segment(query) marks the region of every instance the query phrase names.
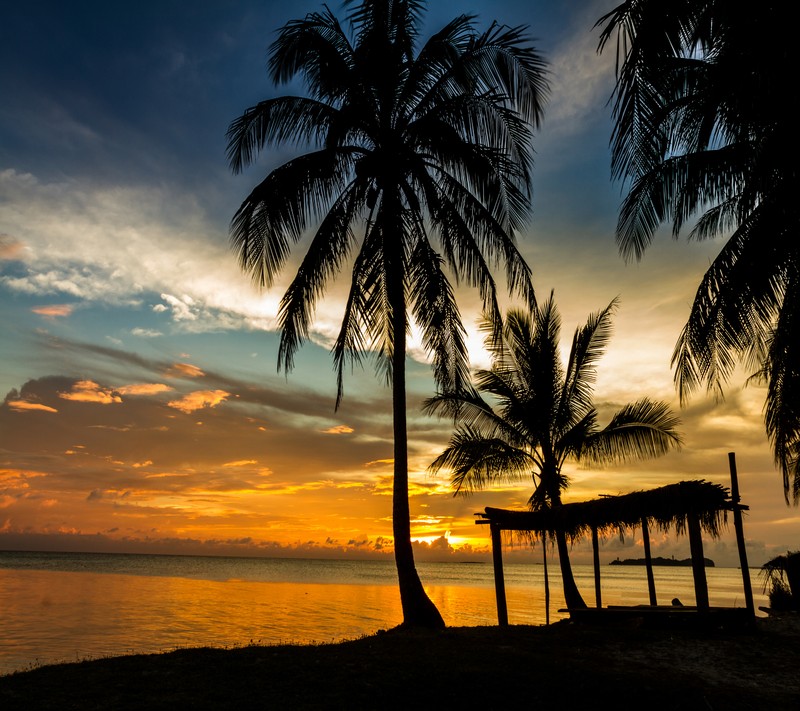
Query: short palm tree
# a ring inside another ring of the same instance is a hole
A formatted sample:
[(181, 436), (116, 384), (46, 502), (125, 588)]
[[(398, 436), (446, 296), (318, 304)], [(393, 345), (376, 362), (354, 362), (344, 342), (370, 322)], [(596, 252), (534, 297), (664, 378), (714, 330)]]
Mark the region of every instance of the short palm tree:
[(469, 374), (463, 327), (447, 271), (479, 289), (486, 310), (497, 313), (495, 281), (490, 270), (496, 263), (505, 268), (509, 289), (531, 304), (535, 301), (528, 267), (515, 246), (514, 234), (527, 220), (530, 198), (533, 127), (539, 124), (546, 89), (545, 66), (521, 29), (493, 25), (483, 33), (476, 32), (471, 16), (459, 15), (417, 49), (425, 3), (412, 0), (367, 0), (349, 3), (349, 33), (328, 9), (285, 24), (270, 49), (269, 71), (276, 85), (302, 76), (309, 95), (270, 98), (249, 109), (230, 125), (228, 152), (231, 169), (238, 173), (265, 147), (282, 144), (298, 145), (306, 151), (273, 170), (247, 197), (232, 220), (231, 237), (241, 265), (260, 285), (270, 285), (285, 264), (292, 246), (310, 232), (309, 248), (280, 304), (279, 368), (290, 370), (298, 347), (310, 334), (315, 306), (332, 277), (350, 264), (353, 269), (340, 332), (332, 350), (338, 373), (337, 407), (341, 398), (343, 369), (372, 352), (393, 390), (394, 454), (393, 515), (394, 548), (405, 625), (443, 626), (441, 615), (425, 593), (415, 569), (411, 540), (408, 483), (405, 364), (410, 311), (432, 356), (435, 378), (443, 390), (457, 389)]
[(674, 237), (694, 218), (698, 218), (689, 236), (700, 240), (720, 236), (727, 239), (703, 278), (672, 358), (681, 399), (703, 384), (719, 395), (738, 361), (754, 366), (767, 385), (766, 424), (777, 466), (781, 469), (787, 498), (791, 487), (796, 504), (800, 499), (800, 326), (800, 215), (798, 161), (796, 146), (797, 103), (779, 68), (794, 65), (795, 26), (792, 3), (747, 3), (728, 0), (626, 0), (596, 23), (602, 27), (600, 49), (617, 36), (618, 72), (614, 109), (615, 127), (612, 139), (612, 174), (629, 188), (620, 213), (616, 238), (624, 256), (640, 259), (661, 223), (672, 222)]
[[(532, 480), (534, 489), (527, 503), (532, 510), (562, 506), (561, 493), (570, 484), (562, 469), (567, 460), (587, 464), (605, 465), (658, 456), (681, 444), (677, 421), (666, 404), (643, 398), (618, 410), (604, 428), (599, 429), (593, 395), (597, 361), (604, 352), (611, 333), (611, 319), (617, 300), (589, 318), (585, 325), (576, 329), (565, 369), (560, 356), (560, 319), (552, 294), (548, 301), (530, 313), (517, 309), (508, 312), (501, 341), (486, 341), (492, 360), (491, 370), (477, 370), (474, 387), (460, 393), (443, 393), (427, 401), (427, 411), (453, 416), (458, 424), (448, 446), (430, 467), (432, 471), (450, 470), (455, 494), (468, 494), (493, 483)], [(573, 579), (565, 532), (555, 532), (567, 607), (586, 606)]]

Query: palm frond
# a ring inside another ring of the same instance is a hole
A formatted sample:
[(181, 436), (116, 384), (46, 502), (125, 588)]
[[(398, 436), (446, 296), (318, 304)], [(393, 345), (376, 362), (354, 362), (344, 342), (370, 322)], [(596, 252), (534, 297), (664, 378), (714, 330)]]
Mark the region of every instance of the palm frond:
[(492, 274), (492, 266), (499, 263), (506, 268), (506, 281), (509, 292), (519, 294), (528, 305), (536, 303), (530, 268), (519, 252), (512, 238), (495, 219), (488, 208), (466, 187), (450, 176), (437, 171), (431, 176), (426, 173), (414, 176), (427, 205), (434, 229), (438, 236), (449, 265), (456, 277), (464, 279), (472, 286), (478, 288), (485, 313), (494, 315), (499, 323), (499, 310), (495, 280)]
[(525, 26), (510, 27), (493, 22), (486, 31), (472, 41), (463, 61), (469, 79), (490, 88), (498, 87), (500, 92), (513, 99), (514, 105), (527, 122), (538, 128), (542, 118), (543, 109), (549, 90), (545, 60), (530, 43)]
[(230, 168), (235, 173), (239, 173), (254, 161), (258, 153), (266, 146), (285, 143), (303, 146), (308, 144), (319, 145), (333, 122), (337, 110), (324, 103), (304, 97), (280, 97), (263, 101), (248, 109), (230, 124), (226, 136), (228, 140), (227, 155)]
[(618, 304), (618, 298), (614, 298), (605, 309), (590, 315), (585, 326), (576, 329), (569, 355), (565, 373), (563, 390), (560, 398), (561, 412), (558, 419), (565, 424), (582, 417), (592, 408), (593, 387), (596, 380), (596, 364), (605, 352), (612, 333), (612, 318)]
[(745, 3), (714, 0), (626, 0), (600, 19), (600, 52), (617, 36), (617, 83), (613, 94), (612, 175), (629, 188), (620, 212), (616, 239), (625, 258), (641, 258), (661, 222), (671, 221), (674, 237), (694, 218), (690, 239), (726, 238), (727, 242), (703, 278), (672, 358), (682, 403), (689, 392), (704, 385), (719, 397), (736, 364), (762, 356), (758, 371), (767, 382), (766, 426), (789, 497), (789, 467), (797, 468), (797, 456), (783, 447), (795, 421), (781, 399), (786, 369), (797, 369), (794, 349), (773, 362), (763, 344), (786, 341), (777, 328), (791, 330), (789, 314), (795, 308), (788, 300), (791, 265), (797, 261), (796, 243), (800, 217), (796, 208), (798, 185), (796, 158), (786, 148), (796, 131), (796, 112), (785, 99), (785, 88), (774, 69), (792, 62), (793, 21), (789, 3), (769, 3), (754, 9)]
[(790, 495), (795, 503), (800, 502), (800, 373), (798, 348), (800, 343), (800, 277), (796, 267), (788, 285), (784, 304), (767, 345), (767, 352), (760, 375), (767, 382), (768, 388), (765, 411), (766, 430), (772, 444), (775, 461), (783, 476), (784, 490), (788, 504)]
[(465, 341), (465, 334), (452, 287), (442, 269), (442, 258), (432, 250), (423, 231), (412, 254), (409, 272), (410, 298), (414, 317), (423, 334), (423, 343), (427, 351), (433, 353), (434, 377), (439, 387), (447, 391), (459, 392), (469, 380), (468, 354)]
[(601, 465), (620, 463), (634, 459), (645, 459), (658, 457), (681, 445), (682, 438), (678, 431), (680, 420), (671, 411), (667, 403), (654, 401), (644, 398), (619, 409), (606, 427), (587, 437), (580, 458), (583, 462)]
[(484, 438), (468, 427), (462, 427), (453, 434), (449, 445), (439, 457), (428, 468), (434, 475), (443, 469), (451, 470), (451, 484), (455, 495), (467, 495), (484, 488), (488, 485), (500, 482), (516, 482), (531, 477), (534, 464), (529, 454), (525, 451), (509, 445), (505, 440), (498, 438)]
[(351, 226), (363, 206), (366, 191), (364, 185), (354, 183), (349, 186), (329, 210), (320, 224), (295, 277), (281, 300), (278, 315), (278, 322), (281, 328), (281, 337), (278, 355), (279, 369), (292, 370), (296, 351), (309, 334), (309, 329), (317, 301), (325, 291), (327, 281), (338, 273), (356, 241)]
[(302, 74), (312, 97), (328, 103), (339, 100), (352, 88), (350, 81), (355, 62), (353, 48), (338, 20), (329, 9), (320, 12), (309, 13), (304, 19), (290, 21), (279, 31), (278, 36), (269, 49), (269, 69), (271, 78), (275, 84), (288, 83), (298, 72)]
[(720, 393), (736, 365), (736, 359), (772, 330), (774, 320), (785, 301), (787, 266), (785, 251), (780, 241), (762, 242), (754, 237), (760, 233), (760, 220), (764, 213), (760, 210), (753, 213), (731, 236), (703, 277), (691, 309), (689, 318), (675, 348), (672, 359), (676, 381), (682, 401), (705, 381), (709, 390)]
[[(387, 316), (387, 300), (385, 280), (381, 265), (381, 242), (379, 231), (373, 227), (367, 231), (361, 250), (356, 257), (352, 271), (351, 284), (339, 333), (332, 349), (335, 369), (337, 373), (337, 387), (336, 410), (341, 403), (344, 390), (344, 369), (349, 359), (352, 365), (361, 364), (364, 355), (373, 347), (380, 336), (388, 331)], [(381, 347), (376, 357), (389, 360), (385, 347)]]
[(275, 169), (251, 192), (233, 217), (230, 229), (230, 239), (243, 271), (250, 273), (256, 283), (268, 287), (285, 262), (292, 244), (301, 238), (311, 220), (323, 211), (345, 186), (352, 164), (350, 154), (342, 152), (323, 150), (300, 156)]

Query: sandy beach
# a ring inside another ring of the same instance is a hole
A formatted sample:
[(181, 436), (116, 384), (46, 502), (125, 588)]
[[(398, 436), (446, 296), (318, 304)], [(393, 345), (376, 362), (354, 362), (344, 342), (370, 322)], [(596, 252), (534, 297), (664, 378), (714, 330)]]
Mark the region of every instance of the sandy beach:
[(135, 655), (44, 667), (0, 678), (0, 706), (4, 709), (225, 709), (280, 708), (284, 709), (389, 708), (501, 709), (520, 702), (533, 709), (556, 704), (562, 709), (625, 707), (655, 709), (800, 709), (800, 624), (796, 616), (762, 618), (749, 630), (669, 630), (644, 628), (638, 624), (600, 626), (562, 622), (547, 627), (531, 626), (451, 628), (441, 633), (393, 630), (351, 641), (324, 645), (252, 646), (234, 649), (188, 649), (153, 655)]

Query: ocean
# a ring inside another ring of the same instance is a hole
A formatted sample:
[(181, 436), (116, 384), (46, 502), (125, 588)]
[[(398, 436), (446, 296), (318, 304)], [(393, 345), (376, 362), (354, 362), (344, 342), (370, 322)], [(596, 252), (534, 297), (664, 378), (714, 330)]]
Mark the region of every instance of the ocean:
[[(154, 653), (195, 646), (234, 647), (252, 644), (321, 643), (353, 639), (398, 625), (402, 619), (393, 561), (313, 560), (118, 554), (0, 552), (0, 675), (41, 665), (134, 653)], [(497, 622), (492, 563), (419, 563), (417, 567), (424, 585), (449, 626), (493, 625)], [(510, 562), (504, 566), (510, 624), (544, 624), (546, 620), (543, 565)], [(636, 566), (602, 566), (602, 604), (647, 604), (648, 598), (644, 567)], [(738, 568), (707, 568), (710, 603), (714, 606), (745, 606), (741, 574)], [(660, 604), (668, 604), (676, 596), (686, 604), (694, 604), (691, 568), (655, 567), (655, 580)], [(548, 616), (551, 622), (565, 616), (557, 611), (564, 606), (557, 560), (549, 566), (551, 597)], [(574, 565), (576, 581), (588, 605), (594, 605), (594, 582), (592, 566)], [(756, 607), (767, 604), (757, 568), (750, 573)]]

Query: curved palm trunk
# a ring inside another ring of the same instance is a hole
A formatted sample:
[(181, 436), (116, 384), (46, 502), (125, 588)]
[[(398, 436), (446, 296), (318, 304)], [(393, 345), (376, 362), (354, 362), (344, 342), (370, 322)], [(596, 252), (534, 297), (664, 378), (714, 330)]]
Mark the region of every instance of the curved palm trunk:
[[(587, 607), (575, 582), (569, 557), (569, 548), (566, 535), (563, 531), (556, 531), (555, 536), (559, 557), (559, 562), (562, 578), (562, 582), (566, 606), (572, 609), (582, 609)], [(551, 500), (554, 507), (561, 506), (560, 492), (556, 486), (551, 493)], [(551, 481), (556, 482), (557, 480), (554, 476)]]
[(568, 543), (564, 532), (556, 531), (555, 535), (559, 556), (559, 561), (561, 572), (566, 606), (573, 609), (578, 608), (586, 608), (587, 606), (580, 593), (575, 582), (569, 558), (569, 554)]
[(394, 453), (393, 500), (393, 528), (395, 560), (398, 576), (404, 627), (421, 627), (442, 629), (446, 626), (440, 613), (425, 591), (416, 570), (411, 539), (408, 476), (406, 392), (405, 368), (406, 342), (406, 327), (402, 272), (400, 268), (390, 269), (387, 277), (390, 283), (390, 299), (392, 311), (393, 350), (392, 357), (393, 423)]

